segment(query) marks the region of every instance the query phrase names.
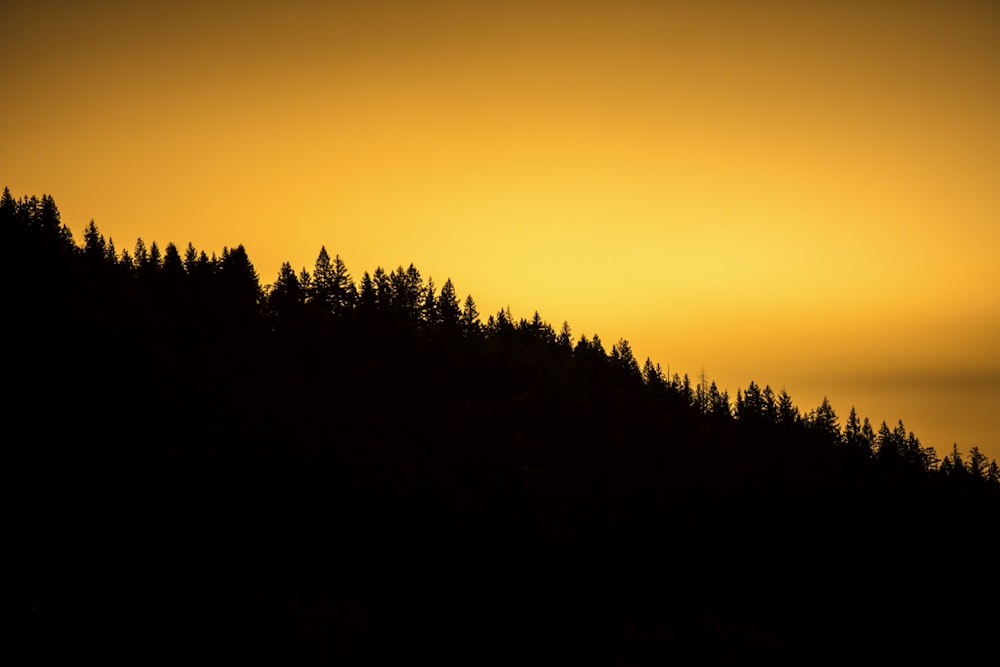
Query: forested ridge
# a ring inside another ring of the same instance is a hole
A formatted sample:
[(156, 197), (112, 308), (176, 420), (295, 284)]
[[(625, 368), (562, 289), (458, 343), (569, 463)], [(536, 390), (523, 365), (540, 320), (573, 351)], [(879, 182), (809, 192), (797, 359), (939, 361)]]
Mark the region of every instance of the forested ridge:
[(447, 279), (439, 288), (413, 265), (352, 276), (343, 259), (322, 247), (311, 271), (284, 264), (273, 283), (264, 287), (242, 245), (217, 254), (153, 242), (120, 250), (91, 223), (77, 242), (49, 196), (14, 198), (5, 188), (0, 204), (0, 263), (5, 287), (7, 471), (11, 500), (15, 633), (38, 661), (93, 655), (116, 661), (234, 660), (271, 663), (408, 664), (425, 660), (471, 664), (730, 664), (936, 657), (953, 660), (997, 655), (997, 518), (1000, 514), (1000, 469), (978, 450), (937, 452), (899, 424), (875, 426), (852, 410), (842, 422), (828, 402), (803, 412), (786, 392), (751, 384), (732, 397), (713, 383), (667, 374), (651, 359), (639, 364), (626, 339), (613, 344), (507, 310), (485, 315)]

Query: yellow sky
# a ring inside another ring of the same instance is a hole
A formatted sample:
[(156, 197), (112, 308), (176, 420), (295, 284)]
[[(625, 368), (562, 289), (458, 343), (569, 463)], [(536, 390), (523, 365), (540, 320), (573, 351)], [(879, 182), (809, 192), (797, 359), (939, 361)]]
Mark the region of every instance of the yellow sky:
[(990, 417), (1000, 393), (1000, 7), (990, 2), (686, 2), (550, 2), (173, 2), (167, 3), (5, 2), (0, 57), (6, 91), (0, 104), (0, 182), (16, 195), (51, 193), (77, 237), (91, 217), (122, 249), (142, 238), (216, 251), (243, 242), (266, 284), (284, 260), (311, 268), (322, 243), (355, 273), (412, 262), (440, 285), (448, 276), (488, 314), (509, 305), (516, 316), (541, 316), (610, 343), (625, 336), (638, 354), (694, 376), (702, 369), (732, 393), (751, 379), (787, 389), (806, 410), (827, 394), (844, 417), (853, 402), (876, 423), (901, 419), (928, 445), (980, 445), (1000, 460), (1000, 429)]

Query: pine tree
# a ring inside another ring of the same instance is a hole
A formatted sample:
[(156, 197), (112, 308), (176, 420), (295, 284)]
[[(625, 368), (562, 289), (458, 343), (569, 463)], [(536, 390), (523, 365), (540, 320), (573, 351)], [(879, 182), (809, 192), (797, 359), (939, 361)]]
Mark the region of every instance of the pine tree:
[(373, 282), (375, 290), (377, 309), (383, 312), (389, 312), (393, 303), (393, 291), (389, 275), (384, 270), (381, 266), (377, 266), (373, 275)]
[(963, 476), (967, 474), (968, 470), (957, 447), (957, 443), (953, 443), (953, 450), (946, 458), (950, 461), (951, 475), (954, 476)]
[(865, 417), (862, 425), (861, 434), (863, 445), (868, 452), (874, 452), (876, 445), (876, 436), (874, 430), (868, 417)]
[(621, 337), (618, 342), (612, 346), (612, 351), (610, 357), (613, 365), (620, 370), (627, 379), (637, 381), (641, 380), (641, 370), (628, 341)]
[(189, 242), (185, 251), (183, 261), (185, 271), (189, 276), (194, 274), (197, 269), (198, 258), (198, 254), (195, 248), (191, 242)]
[(449, 278), (442, 287), (437, 303), (438, 323), (446, 329), (452, 329), (458, 326), (461, 312), (454, 286)]
[(246, 326), (257, 314), (258, 307), (262, 294), (258, 276), (242, 244), (233, 249), (223, 248), (219, 274), (220, 286), (222, 290), (222, 301), (221, 305), (230, 316), (233, 323), (238, 326)]
[(740, 421), (751, 423), (762, 423), (766, 418), (765, 400), (762, 390), (752, 380), (748, 385), (745, 391), (740, 394), (738, 390), (735, 411), (735, 416)]
[(844, 441), (846, 446), (853, 451), (862, 451), (862, 446), (861, 423), (855, 408), (852, 404), (844, 430)]
[(156, 241), (153, 241), (149, 249), (149, 267), (154, 272), (158, 272), (162, 267), (162, 255), (160, 250)]
[(0, 222), (6, 230), (6, 225), (13, 225), (17, 207), (15, 201), (10, 192), (8, 187), (5, 187), (0, 200)]
[(877, 449), (878, 459), (884, 461), (894, 461), (899, 459), (900, 455), (900, 443), (897, 443), (892, 431), (890, 430), (885, 421), (882, 421), (875, 440)]
[(572, 350), (573, 345), (571, 331), (568, 321), (564, 321), (557, 339), (558, 344), (565, 350)]
[(607, 355), (599, 336), (595, 333), (592, 338), (589, 347), (595, 357), (601, 359), (605, 359)]
[(289, 262), (284, 262), (281, 266), (278, 276), (268, 295), (268, 306), (273, 316), (279, 319), (294, 317), (304, 309), (306, 294), (296, 273)]
[(108, 266), (115, 266), (118, 262), (118, 258), (115, 246), (112, 238), (108, 237), (105, 253), (105, 261)]
[(977, 479), (986, 479), (989, 465), (989, 459), (980, 450), (978, 446), (973, 446), (970, 450), (970, 457), (968, 465), (968, 469), (972, 476)]
[(659, 364), (654, 364), (648, 356), (644, 363), (642, 371), (643, 382), (650, 388), (656, 391), (660, 391), (665, 388), (666, 384), (664, 378), (662, 369)]
[(376, 311), (378, 303), (375, 284), (368, 272), (366, 270), (361, 279), (358, 303), (359, 313), (368, 316)]
[(837, 416), (827, 397), (824, 397), (820, 406), (817, 407), (815, 411), (811, 412), (807, 420), (811, 429), (820, 435), (824, 440), (830, 444), (839, 444), (841, 441), (841, 434)]
[(136, 268), (141, 270), (149, 265), (149, 253), (143, 240), (141, 237), (137, 239), (133, 252), (132, 262), (133, 262)]
[(184, 266), (178, 250), (175, 244), (171, 242), (166, 247), (164, 251), (162, 266), (162, 271), (166, 280), (176, 285), (179, 285), (185, 274)]
[(777, 419), (777, 403), (775, 395), (772, 389), (769, 385), (765, 385), (761, 393), (763, 414), (765, 421), (770, 424), (776, 423)]
[(83, 233), (84, 247), (83, 252), (84, 256), (92, 266), (97, 266), (104, 264), (107, 248), (104, 237), (100, 234), (96, 225), (92, 218)]
[(719, 417), (730, 418), (732, 415), (732, 406), (731, 408), (728, 392), (719, 390), (715, 382), (712, 380), (708, 392), (708, 405), (707, 403), (708, 414), (714, 417)]
[(357, 299), (357, 290), (352, 278), (345, 264), (338, 254), (334, 256), (332, 280), (332, 303), (334, 315), (341, 317), (345, 316), (351, 312), (355, 306)]
[(463, 307), (460, 323), (464, 333), (468, 337), (472, 337), (478, 334), (481, 326), (479, 318), (479, 314), (471, 294), (466, 297)]
[(789, 393), (783, 388), (779, 394), (777, 399), (776, 414), (776, 422), (779, 427), (784, 428), (792, 428), (799, 424), (801, 420), (799, 409), (795, 406)]
[(424, 294), (420, 309), (420, 317), (422, 322), (429, 325), (433, 325), (437, 320), (437, 305), (434, 282), (432, 276), (428, 281)]
[(325, 246), (322, 246), (315, 262), (308, 298), (308, 302), (324, 314), (333, 314), (335, 304), (335, 280), (334, 268)]

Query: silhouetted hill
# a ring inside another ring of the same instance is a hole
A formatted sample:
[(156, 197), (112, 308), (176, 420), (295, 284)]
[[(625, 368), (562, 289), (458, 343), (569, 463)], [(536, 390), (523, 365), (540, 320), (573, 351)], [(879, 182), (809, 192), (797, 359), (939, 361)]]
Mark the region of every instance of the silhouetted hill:
[(995, 531), (1000, 499), (997, 465), (977, 450), (940, 457), (900, 424), (876, 430), (852, 411), (843, 427), (827, 402), (803, 415), (788, 395), (752, 383), (732, 400), (725, 391), (638, 363), (625, 339), (606, 349), (597, 335), (574, 340), (566, 323), (559, 332), (539, 316), (517, 320), (506, 310), (482, 320), (472, 296), (461, 301), (449, 279), (439, 291), (412, 266), (353, 278), (342, 260), (322, 249), (311, 273), (283, 266), (274, 284), (264, 289), (242, 245), (216, 255), (141, 242), (120, 254), (92, 222), (77, 246), (50, 197), (14, 199), (6, 189), (0, 204), (0, 262), (7, 291), (6, 435), (13, 521), (15, 633), (39, 662), (90, 655), (115, 662), (171, 662), (196, 659), (274, 663), (409, 664), (422, 659), (454, 663), (723, 664), (924, 658), (954, 661), (993, 651)]

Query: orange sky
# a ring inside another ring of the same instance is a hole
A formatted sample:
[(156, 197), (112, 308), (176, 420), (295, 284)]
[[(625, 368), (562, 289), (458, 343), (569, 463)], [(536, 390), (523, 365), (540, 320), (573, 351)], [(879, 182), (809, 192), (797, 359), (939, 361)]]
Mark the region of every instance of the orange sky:
[(853, 403), (876, 424), (898, 420), (940, 451), (977, 444), (1000, 460), (1000, 428), (993, 417), (1000, 395), (1000, 7), (991, 2), (502, 2), (176, 2), (165, 3), (13, 1), (0, 8), (4, 95), (0, 110), (0, 181), (16, 195), (51, 193), (77, 237), (91, 217), (122, 249), (139, 237), (214, 251), (243, 242), (266, 284), (284, 260), (311, 268), (322, 243), (355, 273), (412, 262), (439, 285), (450, 275), (462, 295), (471, 291), (484, 315), (509, 305), (517, 317), (538, 311), (557, 326), (567, 319), (576, 335), (599, 333), (607, 346), (625, 336), (638, 354), (695, 377), (701, 369), (732, 393), (751, 379), (787, 389), (802, 409), (813, 408), (827, 394), (843, 418)]

